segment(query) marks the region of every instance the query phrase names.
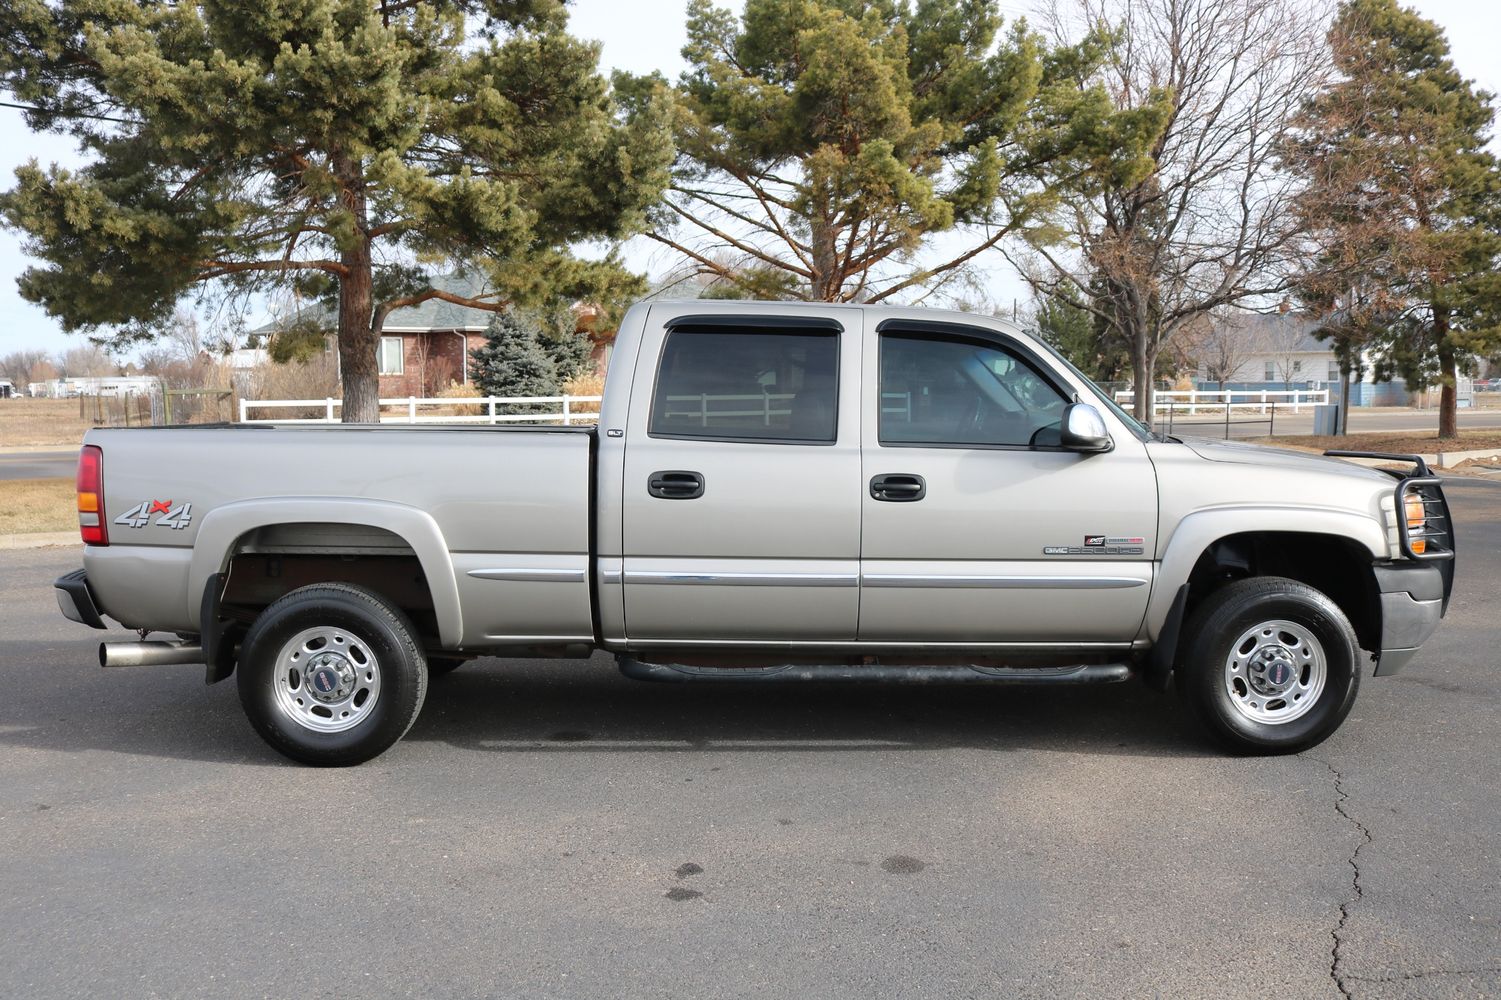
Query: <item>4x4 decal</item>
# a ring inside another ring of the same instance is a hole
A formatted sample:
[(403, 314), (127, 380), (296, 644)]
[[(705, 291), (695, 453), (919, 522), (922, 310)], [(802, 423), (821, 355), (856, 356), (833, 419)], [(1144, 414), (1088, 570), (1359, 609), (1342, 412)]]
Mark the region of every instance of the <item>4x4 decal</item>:
[(112, 524), (132, 528), (142, 528), (147, 526), (153, 516), (157, 515), (154, 525), (178, 530), (186, 529), (190, 526), (192, 518), (192, 505), (190, 501), (175, 505), (171, 499), (144, 501), (115, 518)]

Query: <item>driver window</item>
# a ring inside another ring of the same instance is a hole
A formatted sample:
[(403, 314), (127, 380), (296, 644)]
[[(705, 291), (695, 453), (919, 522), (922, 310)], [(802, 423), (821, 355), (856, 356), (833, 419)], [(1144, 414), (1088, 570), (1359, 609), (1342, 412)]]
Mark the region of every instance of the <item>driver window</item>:
[(1057, 427), (1067, 400), (1027, 361), (998, 345), (982, 341), (893, 333), (880, 336), (880, 391), (879, 442), (884, 445), (924, 444), (931, 445), (1028, 447), (1040, 432)]

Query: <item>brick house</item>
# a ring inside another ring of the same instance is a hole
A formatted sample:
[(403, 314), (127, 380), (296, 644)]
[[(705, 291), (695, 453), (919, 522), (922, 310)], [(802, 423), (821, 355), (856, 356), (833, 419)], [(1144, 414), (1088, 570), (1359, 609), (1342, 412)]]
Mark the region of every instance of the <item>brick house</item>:
[(470, 351), (484, 344), (484, 333), (494, 316), (491, 312), (433, 299), (419, 305), (395, 310), (386, 318), (379, 346), (380, 395), (384, 397), (415, 396), (433, 396), (454, 383), (469, 384)]
[[(434, 298), (419, 304), (394, 310), (386, 317), (378, 349), (379, 393), (382, 398), (414, 396), (432, 398), (454, 383), (470, 384), (470, 351), (485, 344), (485, 333), (495, 313)], [(484, 295), (482, 282), (460, 275), (449, 275), (434, 280), (433, 287), (464, 297)], [(594, 358), (601, 367), (606, 362), (610, 337), (595, 338)], [(268, 324), (251, 332), (252, 341), (274, 335), (277, 324)], [(592, 306), (577, 307), (581, 333), (594, 314)], [(330, 327), (335, 319), (331, 310), (318, 309)]]

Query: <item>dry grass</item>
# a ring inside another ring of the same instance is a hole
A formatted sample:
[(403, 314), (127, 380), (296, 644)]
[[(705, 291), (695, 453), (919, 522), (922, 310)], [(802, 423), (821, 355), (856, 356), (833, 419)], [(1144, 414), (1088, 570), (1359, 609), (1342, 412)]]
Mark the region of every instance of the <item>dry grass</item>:
[(1404, 433), (1391, 434), (1375, 433), (1353, 434), (1342, 437), (1299, 436), (1293, 435), (1258, 439), (1258, 443), (1282, 447), (1302, 448), (1321, 452), (1329, 449), (1372, 451), (1407, 454), (1433, 454), (1439, 451), (1452, 452), (1501, 447), (1501, 429), (1462, 430), (1458, 438), (1441, 440), (1434, 434), (1420, 434)]
[[(587, 396), (602, 396), (605, 378), (604, 374), (598, 372), (590, 371), (578, 374), (564, 384), (563, 390), (566, 395)], [(573, 413), (599, 413), (600, 403), (578, 403), (573, 405)]]
[(77, 522), (75, 483), (71, 478), (46, 478), (37, 479), (0, 480), (0, 534), (50, 532), (77, 530)]
[(79, 401), (75, 399), (41, 399), (20, 398), (0, 400), (0, 449), (31, 446), (58, 446), (77, 447), (86, 431), (92, 427), (92, 421), (79, 417)]

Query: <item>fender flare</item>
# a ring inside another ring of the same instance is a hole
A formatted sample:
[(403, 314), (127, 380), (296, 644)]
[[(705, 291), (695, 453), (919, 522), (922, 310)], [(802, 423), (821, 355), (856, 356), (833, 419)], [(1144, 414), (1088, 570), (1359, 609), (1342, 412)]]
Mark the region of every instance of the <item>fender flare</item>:
[(1256, 504), (1212, 508), (1194, 512), (1181, 519), (1164, 549), (1146, 616), (1146, 636), (1154, 642), (1163, 636), (1179, 587), (1187, 582), (1200, 556), (1215, 542), (1228, 536), (1260, 532), (1292, 533), (1331, 536), (1352, 541), (1364, 548), (1373, 561), (1389, 557), (1389, 543), (1384, 526), (1370, 515), (1340, 508), (1311, 508), (1303, 505)]
[(428, 582), (441, 641), (445, 648), (457, 648), (463, 635), (461, 606), (454, 568), (443, 534), (430, 514), (414, 507), (385, 501), (338, 497), (290, 497), (241, 501), (216, 508), (203, 517), (195, 539), (187, 592), (190, 596), (188, 616), (195, 626), (200, 626), (201, 596), (210, 577), (227, 569), (233, 545), (248, 531), (271, 525), (297, 523), (336, 523), (379, 528), (400, 537), (415, 553)]

